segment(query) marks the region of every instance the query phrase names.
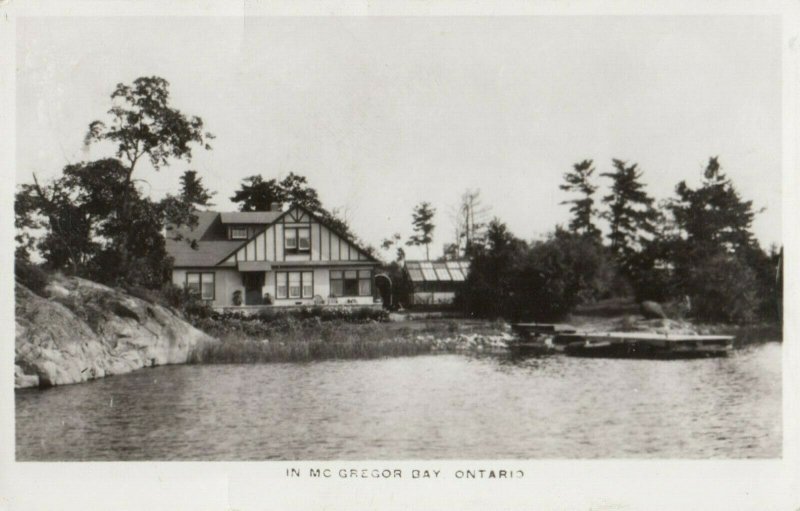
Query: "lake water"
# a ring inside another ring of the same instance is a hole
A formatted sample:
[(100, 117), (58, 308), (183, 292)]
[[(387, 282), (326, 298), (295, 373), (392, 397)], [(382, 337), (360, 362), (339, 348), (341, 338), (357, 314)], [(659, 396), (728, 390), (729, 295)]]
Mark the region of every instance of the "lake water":
[(729, 358), (673, 361), (586, 359), (555, 356), (517, 360), (492, 356), (440, 355), (360, 361), (334, 361), (300, 364), (168, 366), (72, 386), (16, 392), (16, 452), (18, 460), (217, 460), (579, 458), (667, 457), (672, 458), (781, 457), (781, 345), (774, 342), (735, 351)]

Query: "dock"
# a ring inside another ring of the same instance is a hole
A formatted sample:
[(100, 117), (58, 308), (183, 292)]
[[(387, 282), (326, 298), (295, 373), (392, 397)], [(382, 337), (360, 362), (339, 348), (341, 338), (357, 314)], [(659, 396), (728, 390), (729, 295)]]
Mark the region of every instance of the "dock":
[(519, 338), (508, 345), (512, 354), (521, 355), (563, 353), (569, 356), (605, 358), (701, 358), (726, 356), (733, 348), (734, 337), (727, 335), (709, 335), (647, 332), (580, 332), (568, 325), (535, 323), (519, 323), (511, 326)]
[(698, 358), (726, 356), (732, 349), (734, 337), (723, 335), (666, 334), (647, 332), (600, 332), (596, 333), (573, 334), (565, 335), (563, 341), (566, 355), (586, 357), (634, 358)]
[(555, 352), (564, 352), (564, 346), (556, 343), (560, 337), (578, 334), (577, 330), (573, 327), (569, 325), (545, 323), (518, 323), (512, 325), (512, 330), (517, 334), (517, 340), (508, 344), (509, 349), (513, 355), (545, 354)]

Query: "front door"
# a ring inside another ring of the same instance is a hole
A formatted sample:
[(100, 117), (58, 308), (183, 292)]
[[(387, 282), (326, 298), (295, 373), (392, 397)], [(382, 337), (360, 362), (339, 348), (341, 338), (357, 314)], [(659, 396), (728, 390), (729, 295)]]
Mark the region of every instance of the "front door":
[(265, 279), (265, 272), (247, 272), (243, 274), (243, 281), (245, 288), (245, 305), (259, 305), (263, 304), (263, 291), (262, 291)]

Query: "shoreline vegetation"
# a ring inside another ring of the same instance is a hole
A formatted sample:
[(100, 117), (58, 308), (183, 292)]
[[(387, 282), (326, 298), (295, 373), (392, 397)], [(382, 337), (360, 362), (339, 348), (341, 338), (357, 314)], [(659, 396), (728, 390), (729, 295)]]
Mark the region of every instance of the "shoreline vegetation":
[[(253, 318), (234, 317), (194, 319), (194, 326), (218, 339), (218, 343), (198, 345), (190, 355), (187, 364), (225, 364), (291, 362), (306, 362), (337, 359), (368, 359), (441, 353), (500, 353), (506, 351), (506, 342), (514, 338), (509, 324), (501, 320), (494, 321), (455, 317), (431, 317), (419, 319), (400, 319), (395, 315), (393, 320), (349, 322), (342, 319), (323, 321), (316, 317), (302, 319), (286, 316), (270, 321)], [(647, 320), (638, 315), (622, 313), (602, 316), (575, 314), (563, 321), (583, 331), (642, 331), (734, 335), (736, 348), (752, 344), (782, 340), (782, 326), (776, 323), (763, 323), (744, 325), (733, 325), (694, 323), (687, 320)]]
[[(401, 314), (372, 309), (331, 310), (316, 308), (287, 311), (271, 309), (253, 316), (213, 313), (209, 308), (182, 310), (170, 305), (166, 297), (142, 291), (113, 288), (80, 278), (40, 272), (18, 274), (16, 293), (15, 388), (46, 387), (82, 382), (153, 366), (172, 364), (235, 364), (383, 358), (442, 353), (478, 354), (508, 352), (506, 342), (513, 339), (509, 323), (505, 321), (419, 313)], [(736, 347), (783, 339), (780, 323), (752, 323), (747, 325), (709, 324), (680, 319), (648, 319), (632, 313), (636, 306), (632, 302), (615, 300), (578, 309), (563, 321), (582, 331), (639, 331), (731, 334), (736, 336)]]

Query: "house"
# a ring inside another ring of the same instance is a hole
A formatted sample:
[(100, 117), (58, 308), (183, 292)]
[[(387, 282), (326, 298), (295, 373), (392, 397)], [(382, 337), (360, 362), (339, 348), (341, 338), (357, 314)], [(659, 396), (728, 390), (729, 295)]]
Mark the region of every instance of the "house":
[[(275, 204), (268, 212), (197, 212), (198, 224), (194, 229), (167, 227), (166, 243), (167, 251), (173, 258), (172, 280), (174, 284), (196, 290), (215, 309), (275, 306), (338, 305), (366, 305), (375, 303), (373, 273), (379, 262), (362, 248), (305, 208), (294, 205), (284, 212)], [(194, 248), (187, 240), (195, 240)]]
[(449, 305), (453, 303), (457, 290), (463, 286), (469, 271), (469, 262), (465, 260), (454, 260), (441, 262), (421, 261), (405, 261), (404, 270), (411, 289), (409, 299), (409, 305)]

